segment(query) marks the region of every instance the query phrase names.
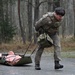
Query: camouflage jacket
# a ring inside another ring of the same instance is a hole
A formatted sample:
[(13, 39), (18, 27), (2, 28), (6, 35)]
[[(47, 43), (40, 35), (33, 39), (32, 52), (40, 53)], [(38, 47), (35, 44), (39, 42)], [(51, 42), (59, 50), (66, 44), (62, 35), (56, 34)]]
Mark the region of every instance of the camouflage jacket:
[(54, 11), (53, 13), (49, 12), (47, 14), (43, 15), (43, 17), (39, 20), (36, 22), (35, 26), (35, 30), (38, 31), (39, 31), (40, 27), (41, 28), (43, 29), (45, 33), (49, 34), (53, 34), (59, 31), (58, 30), (58, 29), (60, 25), (58, 21), (56, 20), (54, 16)]

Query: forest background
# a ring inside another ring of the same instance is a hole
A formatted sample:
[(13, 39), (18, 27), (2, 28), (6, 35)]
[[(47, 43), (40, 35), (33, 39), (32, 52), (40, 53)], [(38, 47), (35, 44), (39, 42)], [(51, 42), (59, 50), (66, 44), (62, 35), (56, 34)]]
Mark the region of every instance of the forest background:
[[(0, 0), (0, 52), (5, 52), (11, 50), (13, 50), (15, 52), (24, 52), (28, 47), (29, 45), (29, 51), (31, 51), (35, 49), (37, 45), (36, 42), (35, 30), (34, 25), (35, 27), (35, 22), (42, 17), (42, 15), (48, 12), (53, 12), (55, 8), (60, 6), (64, 8), (66, 12), (65, 17), (64, 15), (64, 19), (61, 23), (61, 27), (59, 29), (59, 35), (61, 39), (62, 48), (63, 50), (61, 51), (75, 51), (75, 0)], [(48, 52), (53, 50), (53, 48), (49, 48), (44, 51), (47, 51)]]

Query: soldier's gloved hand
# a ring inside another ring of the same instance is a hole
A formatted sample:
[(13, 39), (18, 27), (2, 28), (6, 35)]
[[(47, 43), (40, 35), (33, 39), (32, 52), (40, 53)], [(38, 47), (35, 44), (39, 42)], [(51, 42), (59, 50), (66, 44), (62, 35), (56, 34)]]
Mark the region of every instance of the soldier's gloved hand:
[(44, 33), (44, 32), (43, 28), (39, 28), (39, 32), (40, 34)]

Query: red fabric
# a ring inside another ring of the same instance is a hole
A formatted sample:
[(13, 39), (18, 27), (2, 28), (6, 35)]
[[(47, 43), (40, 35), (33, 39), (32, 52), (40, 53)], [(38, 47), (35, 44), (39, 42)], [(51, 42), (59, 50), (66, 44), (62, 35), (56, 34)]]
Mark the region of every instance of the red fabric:
[(15, 65), (21, 58), (21, 56), (17, 55), (9, 55), (5, 57), (8, 64), (11, 65)]

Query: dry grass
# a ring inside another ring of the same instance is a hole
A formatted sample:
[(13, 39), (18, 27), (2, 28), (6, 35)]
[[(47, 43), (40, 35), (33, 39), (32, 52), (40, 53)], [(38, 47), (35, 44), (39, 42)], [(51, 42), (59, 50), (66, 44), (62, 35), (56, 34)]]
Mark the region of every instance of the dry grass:
[(29, 49), (28, 50), (30, 51), (35, 48), (35, 45), (33, 44), (32, 43), (30, 47), (29, 44), (29, 43), (26, 44), (18, 43), (13, 44), (15, 43), (5, 44), (4, 43), (0, 45), (0, 52), (7, 52), (11, 50), (15, 52), (25, 52), (25, 49), (26, 51), (29, 45)]
[[(71, 39), (63, 39), (61, 40), (62, 52), (68, 52), (75, 51), (75, 39), (69, 38)], [(53, 50), (54, 52), (53, 47), (45, 49), (46, 52), (53, 52)]]
[[(0, 52), (6, 52), (12, 50), (15, 52), (25, 52), (25, 50), (27, 50), (28, 45), (29, 47), (29, 43), (23, 44), (20, 42), (13, 43), (13, 42), (9, 44), (4, 44), (3, 42), (0, 46)], [(67, 40), (63, 40), (62, 38), (61, 45), (62, 43), (62, 48), (63, 50), (61, 51), (75, 51), (75, 40), (71, 39)], [(36, 45), (32, 43), (29, 48), (29, 51), (31, 51), (35, 49), (36, 47)], [(53, 47), (45, 49), (46, 52), (53, 51)]]
[(61, 43), (63, 51), (75, 51), (75, 39), (69, 39), (65, 40), (62, 40)]

